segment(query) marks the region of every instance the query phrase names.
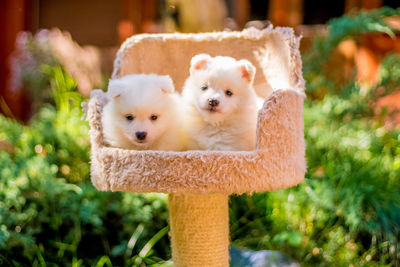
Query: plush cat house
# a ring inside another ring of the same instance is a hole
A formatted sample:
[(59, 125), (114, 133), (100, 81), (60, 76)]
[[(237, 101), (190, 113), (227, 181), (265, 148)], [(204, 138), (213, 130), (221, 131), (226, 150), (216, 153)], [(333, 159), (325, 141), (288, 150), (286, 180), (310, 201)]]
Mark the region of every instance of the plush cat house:
[(303, 133), (303, 108), (305, 83), (302, 74), (302, 65), (299, 50), (299, 38), (295, 36), (293, 30), (289, 28), (270, 27), (261, 31), (253, 28), (238, 32), (219, 32), (195, 34), (146, 34), (133, 36), (121, 46), (114, 64), (113, 78), (118, 78), (128, 74), (143, 73), (152, 73), (171, 76), (175, 84), (176, 90), (180, 91), (189, 73), (190, 60), (196, 54), (205, 53), (215, 56), (228, 56), (238, 59), (248, 59), (257, 69), (254, 85), (257, 93), (265, 98), (265, 102), (258, 114), (256, 148), (252, 151), (193, 151), (179, 152), (127, 150), (109, 147), (104, 143), (101, 120), (103, 106), (107, 101), (106, 94), (98, 90), (93, 91), (89, 104), (88, 114), (91, 130), (91, 179), (97, 189), (105, 191), (143, 192), (157, 192), (169, 194), (169, 201), (172, 253), (175, 266), (229, 266), (228, 248), (229, 244), (228, 199), (229, 194), (237, 194), (270, 191), (291, 187), (301, 182), (306, 171), (304, 134)]

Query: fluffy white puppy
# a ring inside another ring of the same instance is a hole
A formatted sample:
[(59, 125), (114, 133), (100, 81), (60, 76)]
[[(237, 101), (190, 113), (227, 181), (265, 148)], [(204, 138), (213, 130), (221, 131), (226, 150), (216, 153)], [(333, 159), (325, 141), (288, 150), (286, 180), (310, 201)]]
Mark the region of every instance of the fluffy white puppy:
[(186, 111), (186, 123), (188, 139), (188, 148), (196, 150), (253, 150), (255, 146), (256, 133), (257, 107), (257, 96), (252, 85), (255, 75), (256, 68), (247, 60), (236, 60), (230, 57), (212, 57), (206, 54), (200, 54), (193, 57), (191, 61), (190, 72), (190, 77), (186, 80), (182, 94)]
[(107, 144), (114, 147), (141, 150), (183, 150), (183, 137), (182, 122), (180, 119), (182, 112), (179, 111), (178, 95), (174, 93), (174, 86), (170, 77), (151, 74), (137, 74), (125, 76), (119, 79), (110, 80), (107, 94), (110, 101), (104, 106), (102, 120), (104, 137)]

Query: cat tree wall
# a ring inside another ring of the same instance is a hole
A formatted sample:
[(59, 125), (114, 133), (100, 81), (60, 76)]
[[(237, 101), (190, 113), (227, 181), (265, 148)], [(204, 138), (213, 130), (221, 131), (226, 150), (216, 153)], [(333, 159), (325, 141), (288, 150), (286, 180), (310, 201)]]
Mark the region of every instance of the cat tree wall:
[(113, 78), (136, 73), (154, 73), (162, 75), (170, 75), (174, 81), (176, 90), (180, 91), (189, 73), (190, 60), (196, 54), (207, 53), (213, 56), (222, 55), (251, 61), (257, 69), (254, 85), (258, 94), (267, 98), (258, 115), (256, 148), (252, 151), (194, 151), (178, 152), (125, 150), (106, 146), (103, 139), (101, 121), (102, 109), (107, 100), (106, 95), (98, 90), (93, 91), (88, 107), (88, 117), (91, 129), (91, 175), (93, 184), (100, 190), (107, 191), (144, 192), (160, 192), (169, 194), (171, 236), (174, 266), (228, 266), (228, 246), (229, 242), (228, 221), (228, 195), (279, 190), (293, 186), (303, 181), (306, 170), (303, 113), (304, 91), (305, 85), (301, 70), (302, 65), (299, 50), (299, 39), (290, 28), (274, 28), (270, 27), (264, 30), (248, 29), (241, 32), (220, 32), (196, 34), (148, 34), (133, 36), (121, 46), (114, 64)]

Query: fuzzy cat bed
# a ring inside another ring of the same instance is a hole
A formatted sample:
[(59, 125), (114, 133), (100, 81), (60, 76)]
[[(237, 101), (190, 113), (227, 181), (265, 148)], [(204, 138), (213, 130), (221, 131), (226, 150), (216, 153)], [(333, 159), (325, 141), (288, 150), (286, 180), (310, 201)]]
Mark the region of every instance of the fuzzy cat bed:
[[(96, 188), (104, 191), (153, 192), (170, 193), (171, 229), (174, 265), (179, 266), (227, 266), (228, 226), (227, 195), (278, 190), (294, 186), (303, 180), (306, 169), (303, 127), (303, 108), (305, 83), (301, 71), (302, 65), (299, 50), (299, 39), (290, 28), (270, 28), (260, 31), (252, 28), (239, 32), (220, 32), (196, 34), (148, 34), (133, 36), (121, 46), (114, 64), (113, 78), (118, 78), (128, 74), (141, 73), (152, 73), (171, 76), (175, 84), (176, 90), (180, 91), (189, 73), (190, 60), (196, 54), (205, 53), (215, 56), (228, 56), (238, 59), (248, 59), (257, 69), (254, 86), (258, 94), (266, 98), (265, 102), (258, 115), (257, 130), (257, 141), (254, 151), (194, 151), (178, 152), (125, 150), (106, 146), (103, 139), (101, 119), (103, 107), (107, 101), (105, 93), (98, 90), (93, 91), (88, 107), (88, 117), (91, 129), (91, 179)], [(213, 232), (204, 234), (200, 239), (196, 239), (196, 234), (203, 225), (213, 228)], [(214, 213), (207, 221), (201, 216), (210, 212)], [(220, 229), (215, 222), (221, 222)]]

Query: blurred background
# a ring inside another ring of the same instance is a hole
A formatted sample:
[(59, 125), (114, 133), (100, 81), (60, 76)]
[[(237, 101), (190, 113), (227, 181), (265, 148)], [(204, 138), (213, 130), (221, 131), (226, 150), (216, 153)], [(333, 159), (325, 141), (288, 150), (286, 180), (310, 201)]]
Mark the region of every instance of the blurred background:
[[(300, 47), (303, 61), (303, 74), (306, 81), (305, 119), (308, 171), (304, 182), (293, 188), (276, 192), (230, 197), (230, 227), (232, 244), (240, 248), (266, 252), (258, 257), (279, 265), (306, 266), (400, 266), (400, 18), (400, 0), (348, 0), (328, 1), (306, 0), (92, 0), (2, 0), (0, 4), (0, 24), (4, 28), (0, 40), (0, 266), (46, 265), (79, 266), (170, 266), (166, 197), (160, 194), (139, 194), (99, 192), (90, 184), (88, 124), (82, 118), (81, 103), (87, 99), (94, 88), (106, 89), (117, 50), (126, 38), (139, 33), (229, 31), (253, 27), (262, 29), (271, 25), (293, 27), (297, 35), (303, 35)], [(231, 266), (251, 266), (238, 260)], [(232, 260), (242, 252), (232, 251)]]

